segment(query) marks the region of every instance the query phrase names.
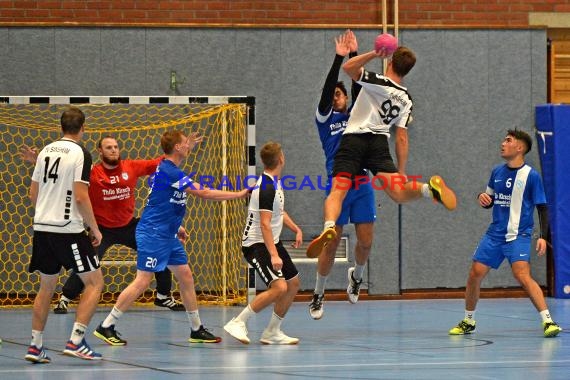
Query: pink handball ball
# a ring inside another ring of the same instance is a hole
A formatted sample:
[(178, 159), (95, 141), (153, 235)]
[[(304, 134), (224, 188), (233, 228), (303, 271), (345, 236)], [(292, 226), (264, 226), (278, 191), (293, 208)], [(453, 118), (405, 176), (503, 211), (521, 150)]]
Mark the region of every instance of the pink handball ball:
[(388, 33), (384, 33), (379, 35), (376, 37), (374, 47), (376, 52), (379, 52), (383, 48), (389, 56), (394, 53), (398, 46), (398, 42), (397, 38), (392, 35)]

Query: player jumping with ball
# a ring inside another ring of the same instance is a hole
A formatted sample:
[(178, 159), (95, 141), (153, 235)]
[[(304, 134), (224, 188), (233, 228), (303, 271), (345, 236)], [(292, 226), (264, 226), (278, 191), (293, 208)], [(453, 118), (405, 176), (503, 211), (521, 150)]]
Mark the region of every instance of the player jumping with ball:
[[(408, 157), (408, 138), (407, 129), (412, 109), (412, 100), (402, 83), (404, 78), (416, 63), (416, 57), (413, 51), (406, 47), (400, 46), (395, 52), (388, 63), (385, 76), (364, 69), (364, 65), (376, 58), (388, 58), (385, 50), (369, 52), (349, 59), (343, 67), (346, 73), (362, 87), (352, 111), (338, 150), (334, 159), (333, 176), (331, 192), (325, 201), (324, 212), (324, 229), (321, 235), (310, 244), (307, 250), (307, 256), (316, 257), (329, 242), (336, 238), (335, 225), (341, 211), (342, 203), (348, 192), (346, 181), (352, 180), (359, 175), (362, 169), (367, 169), (380, 178), (384, 179), (384, 190), (395, 202), (402, 203), (425, 197), (441, 203), (449, 210), (456, 209), (456, 196), (439, 175), (431, 177), (428, 184), (412, 181), (402, 184), (406, 178), (406, 165)], [(391, 126), (395, 126), (397, 168), (394, 163), (389, 148), (388, 141)]]

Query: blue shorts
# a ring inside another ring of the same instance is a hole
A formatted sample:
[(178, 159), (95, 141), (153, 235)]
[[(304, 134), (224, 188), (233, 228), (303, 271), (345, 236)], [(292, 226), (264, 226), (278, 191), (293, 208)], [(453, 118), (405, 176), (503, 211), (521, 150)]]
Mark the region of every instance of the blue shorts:
[[(376, 219), (376, 209), (374, 192), (371, 183), (359, 185), (359, 189), (350, 189), (346, 195), (342, 205), (341, 213), (335, 224), (343, 226), (350, 222), (354, 224), (363, 223), (373, 223)], [(327, 189), (327, 196), (330, 191)]]
[(142, 233), (136, 233), (137, 253), (137, 269), (142, 271), (151, 272), (161, 272), (169, 265), (184, 265), (188, 263), (188, 258), (185, 250), (182, 244), (176, 237), (170, 238), (158, 238)]
[(506, 257), (511, 265), (517, 261), (523, 261), (530, 262), (531, 250), (531, 236), (518, 236), (515, 240), (507, 242), (503, 240), (497, 240), (492, 238), (485, 234), (480, 241), (473, 255), (473, 260), (481, 263), (495, 269), (499, 268)]

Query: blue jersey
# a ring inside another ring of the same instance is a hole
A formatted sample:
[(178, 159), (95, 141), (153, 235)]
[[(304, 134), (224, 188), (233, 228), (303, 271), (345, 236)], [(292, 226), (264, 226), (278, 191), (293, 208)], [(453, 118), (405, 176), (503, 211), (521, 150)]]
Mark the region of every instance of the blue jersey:
[[(317, 108), (316, 115), (316, 123), (319, 133), (320, 140), (325, 154), (327, 175), (329, 179), (327, 183), (327, 196), (330, 191), (330, 179), (332, 172), (334, 162), (334, 158), (338, 149), (343, 133), (347, 126), (349, 114), (335, 111), (331, 109), (328, 114), (322, 115)], [(371, 182), (365, 184), (361, 184), (357, 189), (351, 188), (348, 192), (342, 204), (341, 213), (336, 221), (337, 225), (344, 225), (349, 222), (356, 223), (370, 223), (376, 221), (375, 198)], [(367, 171), (363, 170), (362, 175), (367, 175)]]
[(541, 179), (539, 173), (527, 164), (519, 168), (509, 168), (505, 163), (494, 168), (491, 174), (486, 192), (493, 198), (493, 220), (486, 233), (493, 238), (507, 241), (513, 241), (520, 235), (531, 236), (534, 224), (534, 210), (536, 205), (547, 203)]
[(186, 206), (187, 196), (184, 190), (194, 183), (186, 176), (183, 171), (179, 168), (170, 160), (164, 159), (159, 164), (154, 174), (151, 179), (151, 189), (144, 209), (136, 230), (137, 234), (141, 233), (161, 238), (171, 238), (176, 237), (178, 230), (182, 223), (186, 210)]
[(316, 111), (316, 122), (321, 142), (325, 155), (327, 176), (331, 176), (334, 162), (334, 158), (340, 144), (342, 135), (348, 124), (349, 113), (343, 113), (335, 111), (331, 108), (327, 115), (320, 114), (319, 110)]

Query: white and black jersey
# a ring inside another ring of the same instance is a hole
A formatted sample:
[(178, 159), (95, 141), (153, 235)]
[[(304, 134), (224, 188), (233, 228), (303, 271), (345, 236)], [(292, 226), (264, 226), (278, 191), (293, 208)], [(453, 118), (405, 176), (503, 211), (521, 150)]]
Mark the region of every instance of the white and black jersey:
[(411, 98), (406, 88), (397, 84), (390, 79), (380, 74), (363, 70), (361, 77), (357, 82), (362, 88), (352, 109), (348, 124), (344, 134), (357, 134), (368, 133), (390, 135), (390, 127), (394, 126), (406, 128), (410, 119), (413, 103)]
[(32, 177), (33, 181), (39, 184), (33, 227), (35, 231), (62, 233), (78, 233), (84, 231), (83, 219), (77, 207), (73, 187), (75, 182), (89, 183), (92, 160), (90, 153), (82, 146), (72, 140), (64, 138), (45, 146), (38, 156)]
[(283, 225), (284, 203), (284, 195), (280, 179), (271, 177), (270, 175), (264, 172), (259, 178), (251, 195), (248, 211), (248, 215), (245, 228), (242, 239), (242, 246), (247, 247), (257, 243), (264, 243), (260, 222), (260, 211), (267, 211), (272, 212), (271, 225), (274, 243), (278, 242)]

